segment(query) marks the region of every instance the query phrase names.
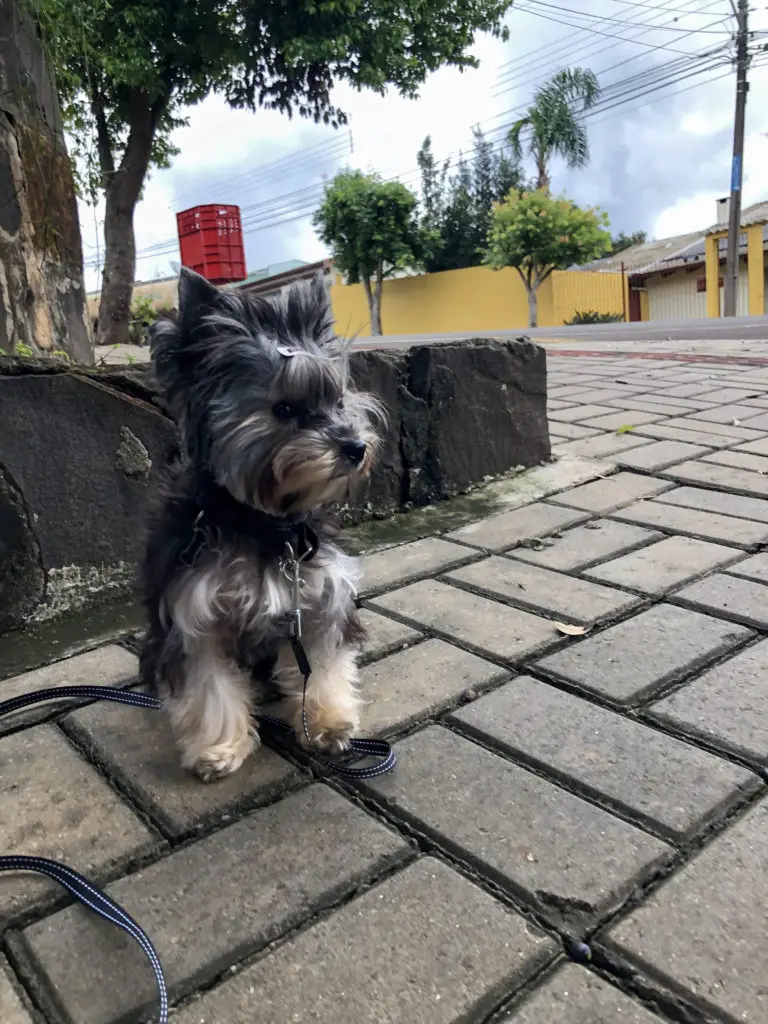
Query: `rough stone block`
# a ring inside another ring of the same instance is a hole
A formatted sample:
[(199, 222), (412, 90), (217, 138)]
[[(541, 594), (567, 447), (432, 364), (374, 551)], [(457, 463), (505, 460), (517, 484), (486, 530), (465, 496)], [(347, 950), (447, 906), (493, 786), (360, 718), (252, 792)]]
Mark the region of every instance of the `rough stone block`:
[(507, 558), (493, 556), (485, 560), (447, 574), (448, 579), (471, 587), (530, 611), (556, 617), (567, 622), (591, 625), (612, 617), (639, 603), (639, 599), (621, 591), (555, 572), (546, 568)]
[(674, 441), (659, 441), (655, 443), (647, 443), (641, 449), (621, 453), (615, 460), (619, 464), (628, 468), (652, 472), (662, 469), (687, 459), (690, 460), (707, 453), (709, 449), (703, 446)]
[(671, 533), (682, 533), (704, 540), (709, 540), (744, 548), (748, 548), (768, 541), (768, 525), (734, 517), (676, 505), (660, 501), (647, 501), (634, 504), (612, 513), (612, 517), (624, 521), (662, 529)]
[(464, 547), (438, 537), (429, 537), (367, 555), (360, 560), (363, 574), (362, 589), (363, 594), (388, 588), (398, 584), (432, 574), (449, 566), (466, 563), (476, 556)]
[(310, 1024), (357, 1024), (382, 1021), (442, 1024), (484, 1019), (504, 994), (515, 990), (555, 954), (555, 942), (441, 862), (426, 857), (366, 893), (186, 1008), (177, 1016), (178, 1024)]
[(10, 969), (4, 957), (0, 956), (0, 1020), (5, 1024), (34, 1024), (33, 1018), (27, 1010), (20, 994), (12, 981)]
[(574, 683), (618, 703), (638, 703), (661, 688), (732, 649), (752, 636), (750, 630), (664, 603), (542, 659), (538, 665), (558, 679)]
[(431, 727), (398, 743), (398, 772), (364, 783), (365, 789), (454, 854), (474, 864), (495, 883), (515, 893), (555, 921), (566, 918), (577, 929), (618, 904), (643, 875), (671, 852), (666, 844), (526, 770), (443, 728)]
[(638, 499), (652, 496), (672, 487), (670, 483), (634, 473), (620, 471), (614, 475), (603, 478), (551, 496), (549, 500), (556, 503), (594, 513), (604, 513), (631, 503)]
[[(0, 850), (5, 854), (23, 854), (45, 856), (64, 861), (95, 880), (131, 860), (146, 855), (158, 846), (156, 838), (99, 776), (72, 748), (58, 729), (48, 724), (0, 738)], [(60, 887), (41, 876), (26, 874), (4, 876), (0, 897), (0, 917), (9, 918), (36, 902), (60, 895)]]
[(705, 672), (679, 690), (651, 706), (648, 712), (651, 716), (742, 755), (764, 763), (768, 757), (768, 703), (766, 699), (766, 679), (768, 675), (768, 640), (763, 640)]
[[(181, 850), (145, 869), (108, 887), (108, 891), (151, 935), (165, 971), (172, 999), (211, 981), (214, 976), (402, 860), (409, 850), (404, 840), (324, 785), (315, 785)], [(43, 1000), (53, 990), (68, 1019), (83, 1024), (107, 1024), (146, 1016), (156, 1001), (153, 977), (145, 959), (129, 938), (115, 928), (99, 927), (88, 913), (78, 906), (68, 908), (25, 929), (21, 945), (38, 981)], [(85, 969), (73, 970), (73, 949)]]
[(662, 538), (664, 534), (609, 519), (596, 519), (549, 539), (545, 546), (538, 550), (519, 547), (508, 553), (514, 558), (556, 570), (574, 571), (632, 550)]
[(503, 605), (433, 580), (427, 580), (381, 596), (371, 602), (373, 607), (393, 613), (439, 634), (450, 640), (456, 639), (481, 654), (488, 654), (509, 661), (521, 658), (556, 640), (558, 636), (552, 623), (526, 612)]
[[(0, 700), (5, 700), (38, 690), (79, 685), (110, 686), (120, 688), (136, 679), (138, 672), (138, 661), (135, 655), (118, 645), (108, 645), (98, 649), (74, 656), (8, 679), (0, 681)], [(24, 710), (0, 719), (0, 733), (4, 733), (21, 725), (37, 721), (49, 714), (56, 705), (52, 703)]]
[(384, 656), (413, 643), (420, 638), (421, 634), (407, 626), (392, 619), (364, 608), (359, 611), (360, 621), (368, 634), (362, 652), (362, 660), (367, 662)]
[(504, 679), (509, 674), (497, 666), (463, 650), (439, 640), (431, 639), (365, 668), (362, 673), (361, 690), (366, 703), (363, 712), (362, 732), (366, 735), (388, 733), (400, 730), (429, 715), (433, 715), (463, 698), (471, 698), (487, 687)]
[(715, 815), (745, 791), (759, 787), (756, 775), (649, 727), (529, 677), (520, 677), (472, 704), (453, 712), (451, 717), (471, 733), (546, 772), (576, 783), (594, 798), (607, 801), (674, 837), (681, 837)]
[(263, 747), (252, 756), (236, 774), (220, 780), (214, 785), (205, 785), (180, 767), (179, 756), (165, 715), (161, 712), (126, 706), (97, 703), (72, 713), (62, 723), (92, 759), (104, 767), (169, 834), (178, 836), (229, 818), (236, 811), (266, 802), (282, 791), (300, 783), (303, 777), (297, 769), (269, 748)]
[(575, 964), (566, 964), (533, 992), (531, 996), (508, 1017), (504, 1019), (503, 1024), (662, 1024), (661, 1018), (595, 974)]
[(765, 852), (768, 845), (768, 802), (762, 801), (661, 886), (646, 902), (608, 932), (608, 941), (638, 964), (647, 964), (652, 970), (730, 1020), (757, 1023), (768, 1020), (768, 994), (764, 954), (768, 898), (768, 874), (765, 869)]
[(665, 470), (665, 476), (683, 483), (708, 486), (722, 489), (739, 494), (747, 494), (768, 497), (768, 478), (748, 470), (695, 461), (670, 467)]
[(619, 585), (646, 594), (659, 595), (718, 566), (734, 561), (742, 555), (735, 549), (686, 537), (677, 536), (667, 538), (647, 547), (593, 567), (584, 572), (587, 577), (606, 583)]
[(730, 575), (718, 573), (690, 585), (677, 593), (672, 600), (686, 607), (711, 613), (733, 621), (762, 628), (768, 628), (768, 588), (763, 584)]
[(543, 502), (536, 502), (472, 523), (448, 534), (448, 538), (489, 550), (498, 551), (514, 547), (523, 542), (544, 536), (583, 521), (587, 516), (583, 513), (576, 513), (572, 510)]
[(722, 570), (728, 574), (753, 580), (760, 583), (768, 584), (768, 553), (763, 552), (744, 559)]

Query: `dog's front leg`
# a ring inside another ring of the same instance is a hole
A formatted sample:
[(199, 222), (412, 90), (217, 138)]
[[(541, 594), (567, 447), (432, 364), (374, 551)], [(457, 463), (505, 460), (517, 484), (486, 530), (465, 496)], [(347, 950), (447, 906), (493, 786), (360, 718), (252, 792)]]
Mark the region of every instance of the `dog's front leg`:
[(181, 655), (181, 663), (175, 673), (176, 685), (166, 694), (164, 702), (176, 741), (180, 749), (182, 767), (193, 772), (205, 782), (233, 774), (260, 743), (253, 719), (251, 681), (222, 648), (216, 637), (196, 637), (195, 650)]
[(273, 675), (275, 683), (286, 700), (292, 725), (300, 742), (328, 752), (341, 752), (348, 748), (350, 740), (359, 728), (361, 701), (358, 690), (357, 649), (336, 638), (332, 629), (325, 634), (310, 633), (302, 639), (311, 669), (311, 674), (307, 685), (305, 707), (308, 738), (305, 734), (302, 719), (304, 681), (290, 642), (281, 643)]

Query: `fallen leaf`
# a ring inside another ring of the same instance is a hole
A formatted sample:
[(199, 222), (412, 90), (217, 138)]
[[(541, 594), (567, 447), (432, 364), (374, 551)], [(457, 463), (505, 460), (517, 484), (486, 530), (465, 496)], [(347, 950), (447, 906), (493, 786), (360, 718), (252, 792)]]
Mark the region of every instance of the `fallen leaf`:
[(557, 631), (565, 635), (576, 636), (585, 634), (587, 631), (587, 627), (578, 625), (560, 622), (553, 623)]
[(617, 435), (622, 435), (634, 431), (635, 427), (632, 425), (621, 425), (616, 432)]

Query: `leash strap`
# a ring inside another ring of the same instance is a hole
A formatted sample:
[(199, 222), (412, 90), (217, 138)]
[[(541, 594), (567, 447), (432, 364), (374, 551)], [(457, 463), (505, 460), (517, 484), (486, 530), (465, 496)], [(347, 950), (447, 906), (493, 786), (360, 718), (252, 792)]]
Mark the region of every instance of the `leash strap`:
[(144, 952), (153, 970), (159, 995), (160, 1010), (158, 1024), (168, 1024), (168, 997), (166, 983), (159, 957), (152, 942), (144, 931), (132, 917), (103, 891), (78, 872), (59, 862), (45, 858), (33, 856), (7, 855), (0, 857), (0, 871), (25, 871), (46, 875), (65, 888), (87, 907), (131, 936)]

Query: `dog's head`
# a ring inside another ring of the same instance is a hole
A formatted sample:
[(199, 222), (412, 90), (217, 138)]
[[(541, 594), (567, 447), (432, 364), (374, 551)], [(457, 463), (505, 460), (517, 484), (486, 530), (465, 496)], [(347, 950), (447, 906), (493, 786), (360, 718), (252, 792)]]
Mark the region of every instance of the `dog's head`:
[(207, 471), (239, 501), (275, 515), (311, 509), (343, 498), (371, 469), (380, 441), (375, 425), (383, 423), (383, 411), (375, 398), (354, 391), (349, 382), (346, 349), (336, 341), (329, 301), (323, 281), (293, 286), (286, 296), (260, 300), (218, 289), (193, 272), (183, 268), (179, 283), (179, 311), (175, 319), (157, 320), (150, 343), (157, 377), (182, 433), (185, 454), (199, 469)]

